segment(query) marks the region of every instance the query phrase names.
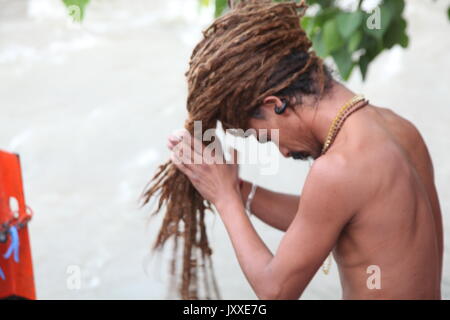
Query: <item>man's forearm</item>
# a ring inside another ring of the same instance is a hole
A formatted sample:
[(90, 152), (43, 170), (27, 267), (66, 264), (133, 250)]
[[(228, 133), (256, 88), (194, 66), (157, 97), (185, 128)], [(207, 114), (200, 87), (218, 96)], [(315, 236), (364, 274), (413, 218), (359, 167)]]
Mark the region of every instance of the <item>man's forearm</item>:
[(243, 204), (239, 198), (239, 194), (236, 193), (220, 203), (216, 205), (230, 238), (239, 263), (246, 277), (257, 296), (261, 299), (271, 299), (276, 286), (270, 283), (270, 277), (267, 277), (267, 267), (273, 257), (273, 255), (264, 243), (257, 233), (245, 212)]
[[(294, 218), (299, 204), (300, 197), (298, 196), (274, 192), (261, 187), (258, 187), (251, 205), (252, 213), (267, 224), (282, 231), (286, 231)], [(243, 185), (241, 190), (243, 202), (245, 203), (250, 192), (251, 186), (250, 182), (243, 181)]]

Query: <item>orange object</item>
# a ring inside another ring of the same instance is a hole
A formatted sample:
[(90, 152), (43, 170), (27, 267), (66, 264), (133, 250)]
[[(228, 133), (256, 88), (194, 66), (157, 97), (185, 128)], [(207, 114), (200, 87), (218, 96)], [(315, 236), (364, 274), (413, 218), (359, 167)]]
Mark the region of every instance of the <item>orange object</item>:
[(25, 204), (22, 182), (20, 160), (18, 155), (0, 151), (0, 299), (10, 298), (35, 299), (35, 289), (30, 245), (27, 224), (31, 217), (31, 211)]

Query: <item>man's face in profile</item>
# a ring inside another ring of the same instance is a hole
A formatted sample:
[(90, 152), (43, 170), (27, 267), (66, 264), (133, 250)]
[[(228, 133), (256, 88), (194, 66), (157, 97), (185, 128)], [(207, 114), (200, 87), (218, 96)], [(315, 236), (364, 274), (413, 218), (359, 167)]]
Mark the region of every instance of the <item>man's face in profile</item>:
[[(272, 141), (276, 144), (276, 140), (271, 137), (272, 130), (279, 129), (278, 146), (281, 154), (285, 157), (300, 160), (316, 159), (320, 156), (321, 146), (311, 132), (308, 120), (314, 110), (310, 107), (288, 107), (280, 114), (275, 113), (275, 107), (282, 105), (282, 100), (275, 96), (270, 96), (264, 100), (263, 104), (253, 110), (250, 116), (248, 128), (253, 129), (258, 133), (256, 138), (259, 142), (264, 143), (268, 141)], [(261, 132), (267, 133), (267, 135), (261, 135)]]

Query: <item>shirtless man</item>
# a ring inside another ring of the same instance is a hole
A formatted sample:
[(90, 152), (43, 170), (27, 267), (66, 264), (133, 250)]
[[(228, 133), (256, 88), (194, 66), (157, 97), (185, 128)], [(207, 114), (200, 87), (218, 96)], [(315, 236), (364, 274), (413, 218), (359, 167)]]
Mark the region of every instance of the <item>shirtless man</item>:
[[(237, 164), (210, 163), (207, 153), (198, 151), (205, 161), (197, 165), (187, 154), (177, 152), (180, 141), (176, 135), (169, 138), (173, 164), (186, 175), (202, 197), (215, 206), (227, 230), (242, 270), (257, 296), (262, 299), (298, 299), (331, 251), (339, 268), (344, 299), (440, 299), (443, 248), (442, 223), (439, 203), (434, 181), (431, 159), (421, 135), (411, 123), (387, 109), (366, 105), (352, 113), (343, 123), (329, 148), (327, 139), (330, 126), (343, 106), (356, 95), (334, 79), (322, 59), (315, 54), (311, 42), (299, 22), (306, 10), (305, 2), (236, 1), (231, 10), (204, 31), (204, 37), (193, 50), (187, 74), (188, 90), (186, 132), (180, 146), (191, 148), (190, 139), (194, 120), (202, 120), (209, 129), (219, 120), (224, 128), (252, 129), (256, 132), (279, 130), (279, 140), (273, 139), (283, 156), (301, 159), (310, 157), (315, 160), (305, 182), (301, 197), (286, 195), (258, 188), (250, 208), (256, 216), (270, 225), (286, 232), (276, 252), (271, 253), (254, 229), (245, 211), (250, 186), (247, 182), (240, 187)], [(171, 216), (180, 201), (197, 201), (191, 194), (173, 198), (175, 181), (188, 182), (171, 174), (164, 183), (157, 183), (156, 190), (164, 191)], [(379, 271), (381, 287), (373, 289), (368, 280), (372, 269)], [(189, 298), (188, 286), (183, 297)], [(161, 177), (169, 176), (168, 170)], [(184, 184), (180, 190), (188, 190)], [(197, 214), (191, 211), (183, 214)]]
[[(356, 94), (334, 80), (330, 92), (316, 103), (305, 98), (301, 107), (287, 108), (283, 114), (274, 113), (274, 107), (282, 104), (279, 96), (268, 96), (249, 122), (249, 127), (256, 129), (280, 129), (279, 149), (283, 156), (298, 158), (311, 157), (315, 159), (305, 183), (301, 197), (272, 192), (258, 187), (251, 206), (252, 213), (263, 221), (285, 233), (277, 251), (273, 255), (257, 234), (245, 212), (244, 205), (249, 193), (250, 185), (245, 181), (240, 191), (236, 165), (206, 164), (191, 164), (173, 151), (172, 160), (189, 178), (201, 195), (215, 205), (225, 225), (241, 267), (253, 290), (260, 299), (298, 299), (331, 251), (338, 266), (344, 299), (440, 299), (443, 246), (443, 234), (440, 207), (434, 182), (432, 162), (426, 146), (418, 130), (409, 122), (388, 109), (367, 105), (348, 117), (327, 153), (321, 156), (320, 149), (324, 143), (330, 124), (342, 106)], [(368, 266), (378, 266), (381, 286), (376, 290), (367, 286)], [(169, 137), (169, 148), (173, 149), (180, 141), (177, 135)]]

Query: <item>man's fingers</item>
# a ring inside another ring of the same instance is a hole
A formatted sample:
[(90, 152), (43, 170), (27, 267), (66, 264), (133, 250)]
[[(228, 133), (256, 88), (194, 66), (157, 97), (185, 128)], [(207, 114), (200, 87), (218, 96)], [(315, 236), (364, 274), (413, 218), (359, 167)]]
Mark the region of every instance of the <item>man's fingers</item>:
[(179, 144), (184, 138), (185, 137), (189, 134), (186, 129), (179, 129), (175, 131), (168, 137), (167, 147), (171, 150), (173, 150), (175, 146)]
[(182, 166), (183, 168), (190, 169), (189, 166), (192, 163), (188, 155), (184, 154), (177, 153), (173, 151), (170, 157), (170, 161), (171, 159), (173, 163), (178, 166)]
[(201, 140), (191, 137), (192, 138), (183, 140), (185, 147), (189, 148), (195, 153), (199, 155), (202, 155), (203, 153), (204, 146)]
[(188, 175), (191, 173), (191, 170), (188, 165), (185, 164), (183, 160), (182, 155), (181, 157), (175, 153), (172, 153), (170, 158), (171, 158), (172, 163), (185, 174)]
[(182, 141), (183, 140), (179, 137), (174, 135), (170, 135), (172, 136), (169, 136), (168, 141), (171, 143), (176, 144)]
[(187, 152), (183, 149), (180, 150), (178, 149), (171, 153), (175, 156), (176, 161), (180, 162), (189, 167), (191, 165), (194, 163), (192, 153), (188, 149)]
[(178, 137), (179, 140), (182, 140), (184, 136), (185, 137), (188, 137), (190, 135), (187, 129), (183, 128), (182, 129), (178, 129), (173, 132), (172, 134), (173, 136)]
[(169, 138), (169, 140), (168, 145), (172, 146), (171, 150), (172, 150), (174, 146), (181, 142), (183, 143), (183, 149), (188, 148), (201, 156), (204, 146), (201, 140), (198, 139), (193, 137), (186, 129), (180, 129), (175, 131), (174, 131)]
[(167, 147), (171, 150), (173, 150), (175, 146), (180, 142), (178, 141), (172, 140), (170, 136), (167, 143)]
[(183, 156), (179, 157), (174, 153), (172, 153), (171, 158), (172, 161), (179, 170), (185, 174), (192, 183), (196, 183), (200, 182), (198, 174), (194, 171), (192, 165), (189, 161), (191, 161), (187, 158), (183, 158)]
[[(180, 156), (183, 155), (187, 155), (191, 158), (188, 162), (186, 157), (183, 157), (184, 164), (195, 164), (206, 163), (210, 164), (217, 163), (224, 163), (224, 155), (220, 139), (218, 137), (214, 137), (213, 143), (207, 146), (204, 145), (202, 141), (193, 137), (187, 130), (183, 129), (175, 132), (169, 137), (168, 148)], [(232, 163), (237, 163), (237, 156), (233, 155)]]

